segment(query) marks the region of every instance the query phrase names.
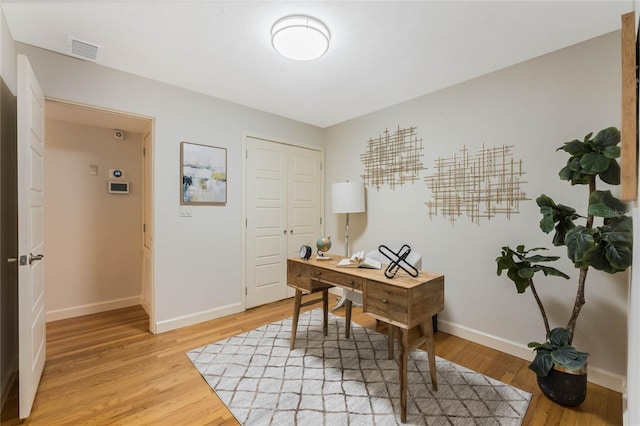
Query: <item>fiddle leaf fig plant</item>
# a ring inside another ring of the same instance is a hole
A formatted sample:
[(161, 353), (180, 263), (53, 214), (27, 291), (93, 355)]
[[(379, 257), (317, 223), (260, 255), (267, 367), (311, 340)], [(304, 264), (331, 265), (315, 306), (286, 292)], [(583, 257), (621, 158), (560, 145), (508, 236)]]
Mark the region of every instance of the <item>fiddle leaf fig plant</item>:
[[(560, 179), (568, 181), (573, 185), (588, 185), (588, 206), (586, 215), (579, 214), (574, 208), (557, 203), (544, 193), (535, 200), (542, 215), (539, 226), (542, 231), (548, 234), (555, 230), (552, 240), (553, 246), (566, 246), (568, 257), (579, 271), (578, 283), (573, 308), (566, 327), (550, 328), (545, 310), (533, 282), (534, 273), (541, 271), (546, 275), (554, 275), (568, 279), (569, 276), (552, 267), (537, 264), (558, 260), (557, 256), (528, 255), (530, 252), (547, 249), (537, 248), (526, 250), (524, 245), (519, 245), (515, 251), (507, 246), (502, 248), (501, 256), (496, 258), (498, 276), (506, 269), (507, 276), (516, 286), (518, 293), (523, 293), (530, 287), (543, 318), (547, 339), (545, 343), (532, 342), (528, 345), (537, 353), (530, 367), (540, 376), (546, 376), (554, 364), (573, 370), (580, 370), (585, 366), (588, 354), (576, 350), (572, 345), (577, 320), (585, 301), (585, 283), (590, 267), (611, 274), (627, 270), (632, 261), (632, 219), (627, 214), (627, 206), (608, 190), (596, 190), (597, 178), (610, 185), (620, 185), (620, 168), (616, 159), (620, 156), (620, 131), (613, 126), (599, 131), (594, 138), (591, 132), (582, 141), (577, 139), (566, 143), (557, 149), (570, 154), (566, 164), (559, 172)], [(594, 225), (595, 217), (602, 221), (600, 225)]]
[(576, 371), (584, 368), (589, 354), (578, 351), (569, 343), (569, 337), (566, 329), (559, 327), (552, 330), (548, 335), (547, 342), (543, 343), (532, 342), (527, 345), (536, 352), (536, 356), (529, 368), (533, 370), (539, 376), (545, 377), (555, 364), (567, 369)]

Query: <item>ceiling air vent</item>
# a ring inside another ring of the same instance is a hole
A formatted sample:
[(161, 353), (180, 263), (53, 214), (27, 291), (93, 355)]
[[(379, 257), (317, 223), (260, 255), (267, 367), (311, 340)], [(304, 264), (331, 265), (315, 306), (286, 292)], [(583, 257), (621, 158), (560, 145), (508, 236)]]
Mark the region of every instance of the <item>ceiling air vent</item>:
[(71, 56), (90, 61), (95, 62), (100, 62), (102, 55), (102, 46), (91, 43), (77, 39), (71, 36), (67, 36), (67, 53)]

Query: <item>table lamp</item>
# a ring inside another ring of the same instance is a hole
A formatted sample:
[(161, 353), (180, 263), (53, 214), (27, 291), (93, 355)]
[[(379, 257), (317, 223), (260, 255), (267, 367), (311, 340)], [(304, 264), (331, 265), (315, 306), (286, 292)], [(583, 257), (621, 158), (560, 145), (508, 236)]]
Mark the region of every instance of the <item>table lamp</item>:
[(345, 238), (345, 256), (349, 257), (349, 217), (350, 213), (358, 213), (365, 212), (365, 195), (364, 184), (355, 182), (350, 182), (335, 183), (332, 184), (332, 211), (335, 213), (346, 213)]

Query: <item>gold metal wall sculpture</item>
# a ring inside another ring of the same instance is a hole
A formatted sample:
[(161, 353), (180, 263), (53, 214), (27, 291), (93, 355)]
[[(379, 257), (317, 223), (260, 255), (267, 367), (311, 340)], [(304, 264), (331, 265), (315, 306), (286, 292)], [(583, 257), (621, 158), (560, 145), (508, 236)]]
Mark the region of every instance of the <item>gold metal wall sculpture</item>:
[(420, 179), (419, 172), (425, 169), (421, 160), (423, 148), (422, 139), (418, 137), (415, 127), (403, 129), (398, 128), (392, 135), (387, 128), (377, 139), (370, 138), (367, 144), (367, 151), (360, 156), (365, 169), (362, 176), (364, 185), (373, 185), (378, 191), (384, 184), (388, 185), (391, 189), (395, 189), (396, 185), (402, 185), (406, 183), (414, 183)]
[(519, 201), (529, 200), (521, 188), (523, 172), (522, 160), (514, 161), (511, 150), (513, 146), (486, 148), (482, 145), (481, 149), (472, 157), (465, 146), (461, 149), (462, 155), (454, 154), (453, 158), (440, 158), (436, 160), (435, 173), (424, 180), (434, 195), (432, 200), (426, 202), (430, 219), (437, 214), (447, 217), (452, 224), (461, 216), (466, 215), (474, 223), (479, 224), (481, 218), (490, 219), (498, 214), (504, 214), (509, 220), (512, 214), (519, 213)]

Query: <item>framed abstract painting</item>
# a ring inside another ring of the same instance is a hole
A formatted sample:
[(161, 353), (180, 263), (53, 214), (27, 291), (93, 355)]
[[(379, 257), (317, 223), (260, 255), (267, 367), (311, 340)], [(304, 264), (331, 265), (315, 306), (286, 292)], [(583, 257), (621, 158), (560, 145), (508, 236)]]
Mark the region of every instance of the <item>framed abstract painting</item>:
[(180, 162), (181, 182), (180, 205), (217, 205), (226, 204), (227, 198), (227, 173), (226, 148), (216, 147), (186, 142), (181, 142), (181, 157)]

